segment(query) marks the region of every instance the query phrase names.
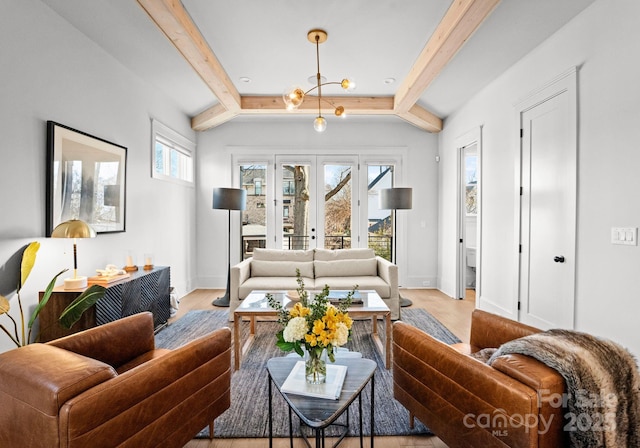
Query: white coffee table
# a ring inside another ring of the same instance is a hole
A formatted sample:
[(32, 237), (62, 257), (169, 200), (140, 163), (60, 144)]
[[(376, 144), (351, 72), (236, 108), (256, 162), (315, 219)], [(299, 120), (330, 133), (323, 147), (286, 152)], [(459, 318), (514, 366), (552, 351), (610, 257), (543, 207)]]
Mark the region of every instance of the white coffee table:
[[(240, 368), (241, 358), (249, 349), (255, 338), (255, 317), (277, 316), (277, 310), (269, 306), (266, 294), (270, 293), (286, 308), (292, 307), (295, 302), (289, 299), (286, 291), (252, 291), (234, 311), (234, 367), (236, 371)], [(390, 310), (378, 294), (372, 290), (358, 290), (363, 302), (362, 305), (352, 305), (348, 310), (349, 315), (354, 319), (363, 318), (370, 318), (372, 322), (372, 337), (376, 348), (385, 360), (386, 369), (391, 369), (391, 341), (392, 337), (391, 316)], [(249, 318), (250, 330), (249, 336), (243, 345), (240, 329), (245, 317)], [(384, 344), (379, 335), (377, 317), (381, 315), (385, 322), (385, 339)]]

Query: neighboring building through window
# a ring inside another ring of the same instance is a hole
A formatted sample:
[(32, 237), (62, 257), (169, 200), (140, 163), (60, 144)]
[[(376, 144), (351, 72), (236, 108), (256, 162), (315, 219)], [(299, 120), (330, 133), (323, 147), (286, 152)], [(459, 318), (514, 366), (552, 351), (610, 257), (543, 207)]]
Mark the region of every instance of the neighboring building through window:
[(152, 120), (152, 177), (192, 185), (194, 181), (194, 160), (195, 144), (171, 129), (156, 120)]

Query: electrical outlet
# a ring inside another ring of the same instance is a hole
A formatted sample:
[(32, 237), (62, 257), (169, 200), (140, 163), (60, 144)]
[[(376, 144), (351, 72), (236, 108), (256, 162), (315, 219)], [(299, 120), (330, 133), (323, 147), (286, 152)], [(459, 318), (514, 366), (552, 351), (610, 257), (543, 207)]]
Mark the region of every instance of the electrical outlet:
[(423, 287), (427, 287), (431, 286), (431, 282), (429, 281), (423, 281), (422, 283)]

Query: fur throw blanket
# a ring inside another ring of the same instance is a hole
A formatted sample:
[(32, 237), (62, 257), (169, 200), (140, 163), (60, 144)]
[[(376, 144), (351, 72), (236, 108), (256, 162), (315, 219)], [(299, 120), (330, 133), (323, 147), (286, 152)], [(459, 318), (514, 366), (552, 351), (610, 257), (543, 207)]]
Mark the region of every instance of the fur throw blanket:
[(640, 376), (635, 358), (625, 349), (618, 344), (583, 333), (566, 330), (555, 329), (520, 338), (503, 344), (488, 360), (490, 366), (498, 356), (509, 354), (523, 354), (534, 358), (559, 372), (565, 380), (568, 387), (566, 401), (568, 412), (565, 416), (566, 422), (564, 429), (570, 432), (571, 446), (577, 448), (610, 447), (640, 447)]

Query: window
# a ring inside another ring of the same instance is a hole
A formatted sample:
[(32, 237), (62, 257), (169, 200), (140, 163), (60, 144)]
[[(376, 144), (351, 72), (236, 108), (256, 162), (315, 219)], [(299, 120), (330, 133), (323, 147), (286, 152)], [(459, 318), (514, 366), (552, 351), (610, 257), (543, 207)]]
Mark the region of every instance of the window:
[(254, 194), (257, 196), (259, 196), (263, 194), (262, 191), (262, 181), (257, 179), (255, 179), (254, 182)]
[(291, 196), (295, 195), (295, 181), (291, 180), (285, 180), (287, 179), (283, 180), (283, 195), (286, 196)]
[(153, 136), (152, 145), (152, 177), (154, 178), (192, 185), (194, 180), (193, 157), (193, 153), (195, 150), (195, 144), (156, 120), (152, 120), (152, 132)]

